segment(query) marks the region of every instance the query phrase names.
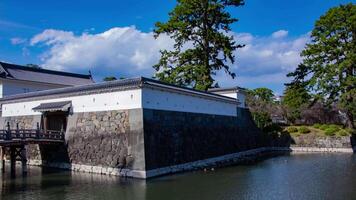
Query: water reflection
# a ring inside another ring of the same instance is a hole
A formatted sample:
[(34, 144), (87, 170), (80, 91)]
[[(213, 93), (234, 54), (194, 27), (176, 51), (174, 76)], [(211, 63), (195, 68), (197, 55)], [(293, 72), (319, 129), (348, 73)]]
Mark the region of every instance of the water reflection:
[(0, 175), (1, 199), (7, 199), (11, 200), (18, 199), (63, 199), (67, 200), (82, 199), (145, 199), (149, 200), (164, 199), (238, 199), (356, 199), (356, 156), (349, 154), (303, 154), (272, 158), (254, 165), (240, 166), (218, 169), (212, 172), (193, 172), (151, 179), (147, 181), (143, 180), (131, 179), (81, 173), (75, 173), (35, 167), (30, 167), (27, 177), (18, 174), (14, 180), (7, 174)]

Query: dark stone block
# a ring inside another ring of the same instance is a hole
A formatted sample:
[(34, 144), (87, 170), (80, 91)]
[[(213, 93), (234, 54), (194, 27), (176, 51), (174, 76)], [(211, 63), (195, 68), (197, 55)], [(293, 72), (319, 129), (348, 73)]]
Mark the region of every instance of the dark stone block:
[(215, 157), (246, 150), (256, 148), (263, 145), (257, 140), (261, 134), (260, 130), (249, 120), (252, 120), (248, 111), (244, 109), (239, 110), (240, 117), (192, 113), (168, 111), (144, 109), (143, 113), (145, 144), (145, 152), (146, 170), (148, 170), (200, 160)]

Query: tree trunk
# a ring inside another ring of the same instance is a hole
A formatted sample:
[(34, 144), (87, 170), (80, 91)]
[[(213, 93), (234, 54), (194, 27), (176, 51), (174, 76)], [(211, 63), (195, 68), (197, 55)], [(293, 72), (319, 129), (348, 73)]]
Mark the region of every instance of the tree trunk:
[(354, 123), (354, 119), (353, 115), (350, 111), (346, 111), (347, 120), (346, 124), (348, 128), (355, 129)]

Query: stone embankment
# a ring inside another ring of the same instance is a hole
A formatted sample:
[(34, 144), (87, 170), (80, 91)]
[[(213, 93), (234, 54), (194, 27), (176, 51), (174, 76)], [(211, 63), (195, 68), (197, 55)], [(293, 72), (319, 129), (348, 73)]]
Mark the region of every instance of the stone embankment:
[(325, 137), (308, 134), (307, 135), (303, 135), (297, 136), (292, 138), (292, 142), (290, 148), (293, 152), (333, 152), (348, 153), (352, 153), (356, 148), (354, 140), (355, 140), (354, 137), (346, 136), (323, 136)]

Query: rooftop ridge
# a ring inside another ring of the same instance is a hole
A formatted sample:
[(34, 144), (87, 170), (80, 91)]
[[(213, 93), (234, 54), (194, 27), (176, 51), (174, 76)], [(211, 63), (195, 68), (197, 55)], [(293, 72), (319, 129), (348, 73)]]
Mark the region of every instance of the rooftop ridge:
[(11, 63), (0, 61), (0, 65), (4, 67), (5, 68), (17, 69), (29, 71), (41, 73), (44, 73), (56, 75), (69, 76), (79, 78), (84, 78), (89, 79), (93, 77), (89, 74), (88, 75), (84, 74), (75, 73), (58, 71), (54, 70), (39, 68), (35, 68)]
[(236, 101), (236, 99), (215, 94), (209, 92), (201, 91), (190, 88), (164, 83), (160, 81), (144, 77), (136, 77), (134, 78), (126, 79), (110, 81), (106, 82), (95, 83), (84, 85), (68, 87), (63, 88), (46, 90), (34, 92), (20, 94), (8, 96), (0, 99), (0, 103), (5, 103), (15, 101), (22, 101), (26, 99), (29, 99), (47, 96), (70, 94), (74, 94), (76, 95), (92, 93), (97, 92), (104, 92), (116, 90), (124, 90), (136, 88), (139, 88), (145, 85), (156, 87), (168, 88), (172, 90), (179, 90), (187, 93), (193, 93), (206, 96), (222, 99), (229, 101)]

